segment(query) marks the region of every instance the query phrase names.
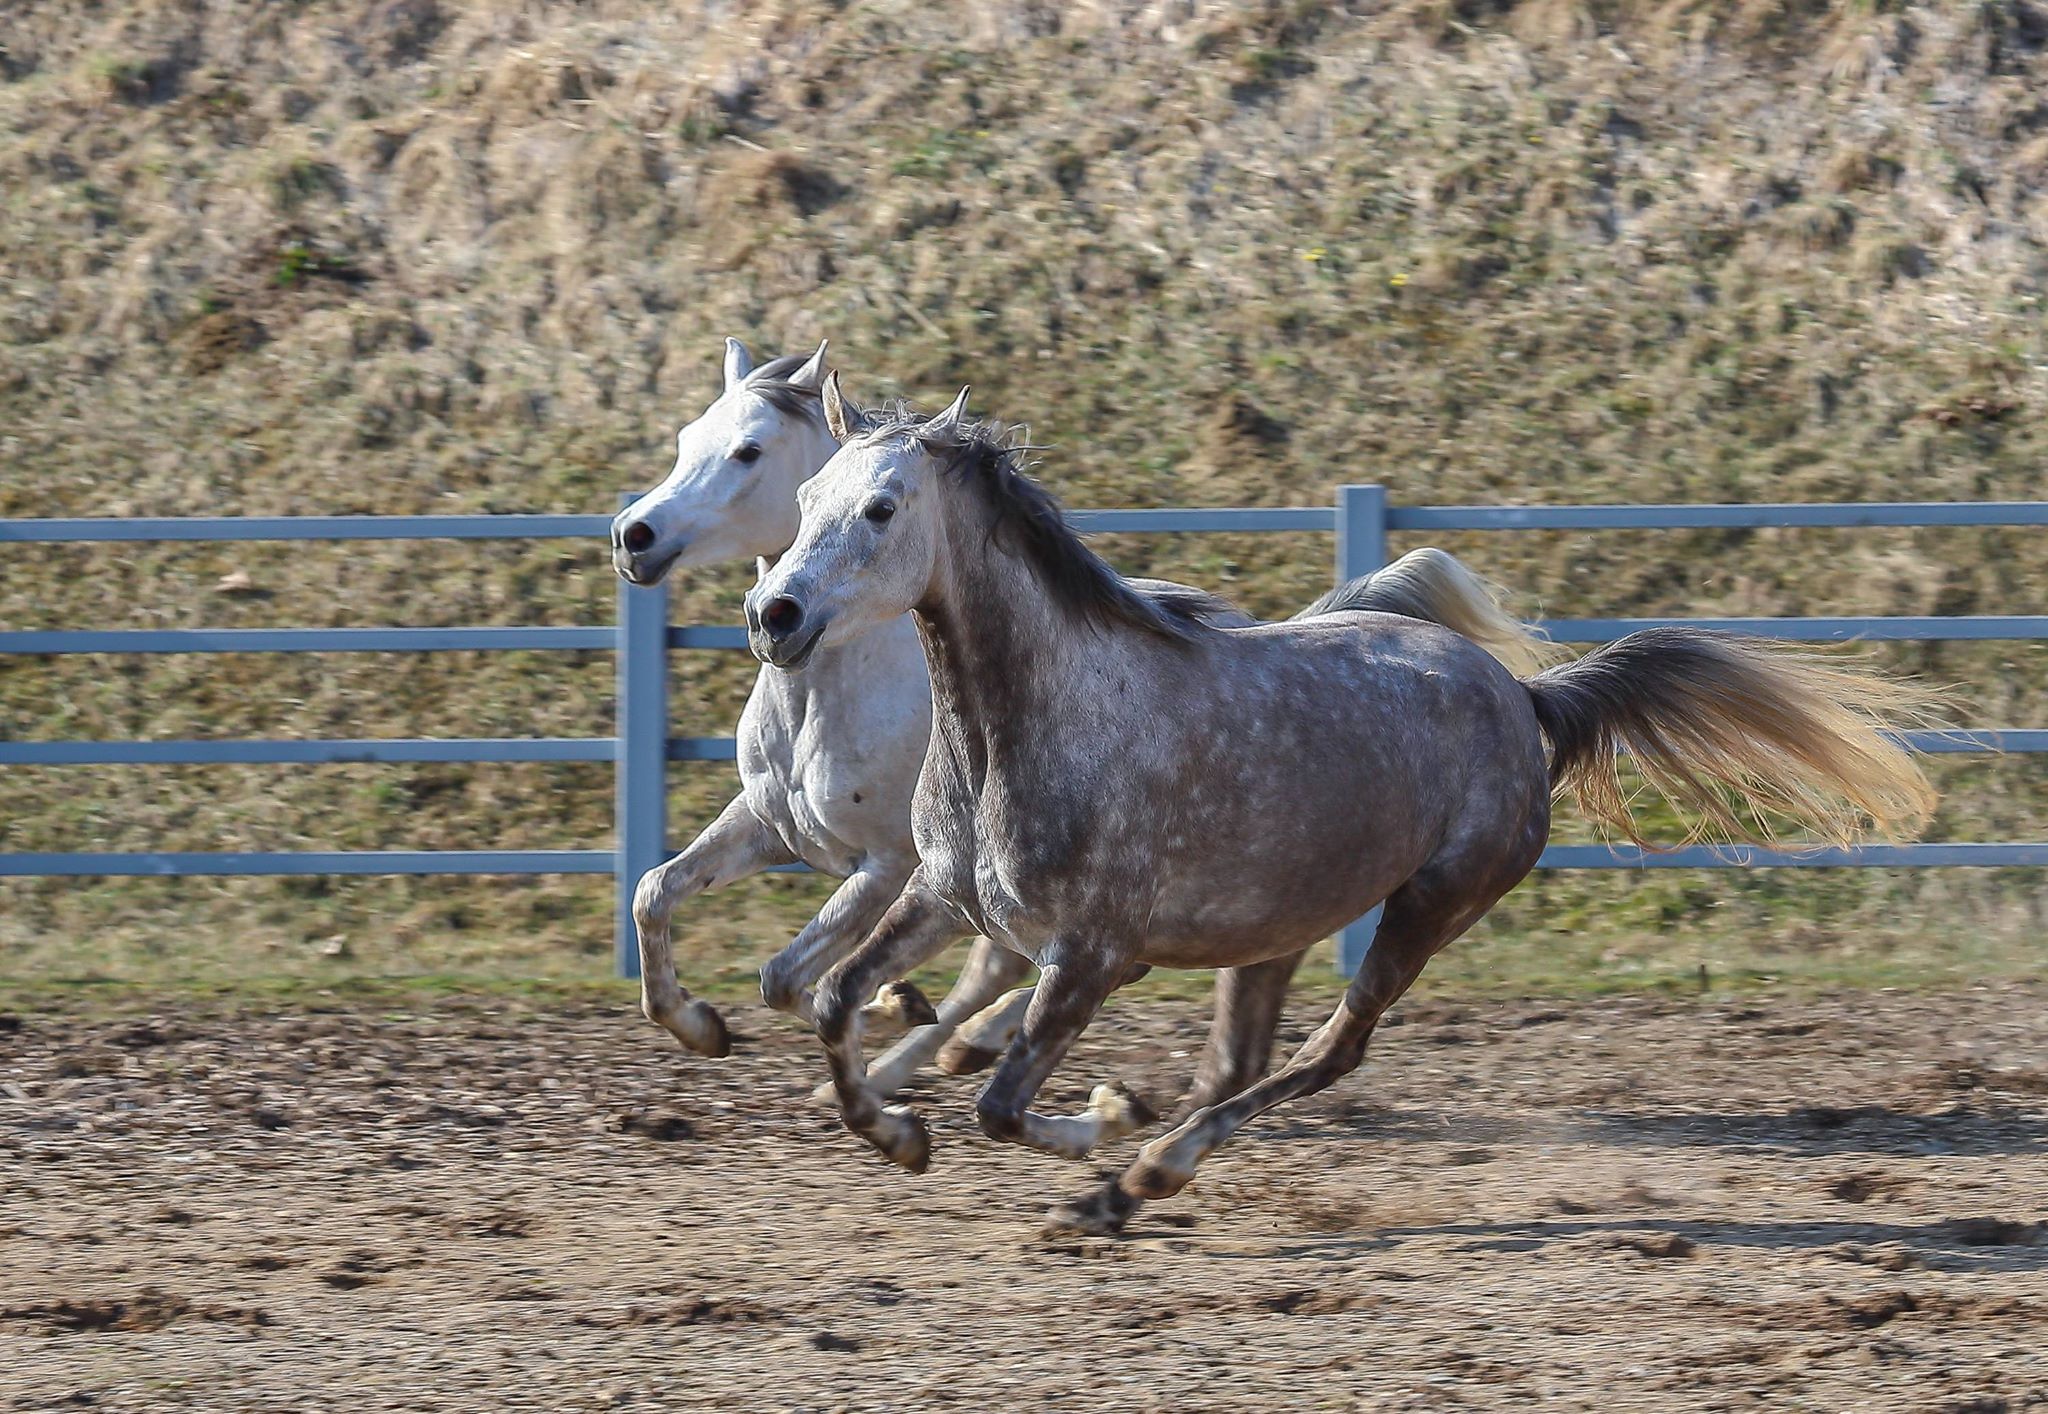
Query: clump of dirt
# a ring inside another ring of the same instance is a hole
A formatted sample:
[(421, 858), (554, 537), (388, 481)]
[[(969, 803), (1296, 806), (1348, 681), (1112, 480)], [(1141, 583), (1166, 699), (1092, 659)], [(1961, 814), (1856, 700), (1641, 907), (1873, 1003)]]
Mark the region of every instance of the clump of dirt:
[(616, 1113), (606, 1119), (604, 1128), (609, 1132), (633, 1136), (664, 1143), (678, 1142), (695, 1138), (696, 1130), (694, 1123), (685, 1116), (663, 1109), (634, 1108)]
[(608, 1329), (654, 1326), (684, 1327), (693, 1326), (759, 1325), (779, 1322), (786, 1319), (781, 1313), (744, 1299), (701, 1298), (661, 1307), (630, 1306), (622, 1311), (577, 1314), (573, 1319), (576, 1325)]
[(1993, 1216), (1978, 1216), (1952, 1220), (1942, 1225), (1941, 1232), (1951, 1240), (1966, 1246), (1997, 1247), (2033, 1246), (2041, 1243), (2048, 1232), (2048, 1222), (2016, 1220)]
[(1617, 1249), (1631, 1251), (1649, 1259), (1669, 1259), (1690, 1257), (1697, 1254), (1698, 1246), (1692, 1239), (1674, 1232), (1617, 1234), (1608, 1239), (1608, 1245)]
[(131, 1298), (59, 1298), (51, 1301), (22, 1303), (0, 1309), (0, 1322), (24, 1323), (52, 1335), (159, 1331), (181, 1320), (233, 1323), (253, 1328), (273, 1324), (270, 1315), (257, 1308), (198, 1303), (186, 1297), (149, 1286)]
[(1911, 1181), (1897, 1176), (1874, 1172), (1858, 1172), (1828, 1182), (1825, 1186), (1830, 1195), (1845, 1202), (1864, 1203), (1874, 1198), (1893, 1198), (1911, 1187)]

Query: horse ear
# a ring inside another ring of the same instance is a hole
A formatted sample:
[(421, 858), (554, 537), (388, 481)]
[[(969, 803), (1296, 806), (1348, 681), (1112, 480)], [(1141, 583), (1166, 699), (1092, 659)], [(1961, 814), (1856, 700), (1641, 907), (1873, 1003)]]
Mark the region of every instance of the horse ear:
[(964, 385), (951, 405), (928, 422), (922, 430), (928, 433), (953, 433), (965, 414), (970, 388)]
[[(848, 422), (837, 370), (832, 370), (823, 381), (821, 396), (827, 427), (836, 441), (844, 442), (848, 436)], [(822, 346), (818, 357), (823, 358)]]
[(725, 387), (729, 390), (743, 380), (753, 369), (753, 359), (745, 345), (736, 338), (728, 337), (725, 342), (724, 371)]
[(826, 356), (829, 340), (822, 341), (810, 359), (791, 375), (788, 381), (794, 385), (821, 390), (826, 371)]

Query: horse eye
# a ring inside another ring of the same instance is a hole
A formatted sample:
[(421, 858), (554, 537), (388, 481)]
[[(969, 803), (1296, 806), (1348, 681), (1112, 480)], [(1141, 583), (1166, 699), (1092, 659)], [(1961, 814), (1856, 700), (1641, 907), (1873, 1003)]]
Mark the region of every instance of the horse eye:
[(752, 443), (746, 443), (732, 453), (732, 459), (743, 464), (750, 464), (758, 460), (762, 453), (762, 449), (759, 445)]
[(896, 504), (887, 500), (878, 500), (867, 507), (863, 516), (872, 524), (879, 526), (886, 525), (893, 517), (896, 512)]

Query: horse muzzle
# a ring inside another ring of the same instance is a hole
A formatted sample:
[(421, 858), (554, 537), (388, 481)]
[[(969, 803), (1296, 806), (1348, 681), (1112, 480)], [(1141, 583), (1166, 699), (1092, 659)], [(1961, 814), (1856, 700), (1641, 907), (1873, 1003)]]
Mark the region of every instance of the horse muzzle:
[(768, 665), (787, 670), (800, 669), (816, 649), (826, 626), (826, 619), (809, 616), (798, 601), (788, 595), (779, 595), (757, 604), (751, 595), (745, 606), (750, 649), (759, 660)]
[(620, 545), (612, 550), (611, 562), (616, 573), (629, 583), (642, 587), (650, 587), (660, 582), (681, 555), (681, 548), (662, 555), (636, 555)]

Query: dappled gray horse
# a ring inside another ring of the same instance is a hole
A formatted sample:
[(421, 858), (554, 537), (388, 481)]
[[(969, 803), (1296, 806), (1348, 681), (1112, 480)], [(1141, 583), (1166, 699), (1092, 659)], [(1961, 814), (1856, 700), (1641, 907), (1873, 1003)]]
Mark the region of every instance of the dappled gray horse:
[[(723, 1018), (678, 983), (671, 933), (674, 909), (692, 895), (798, 860), (844, 883), (796, 939), (761, 971), (763, 996), (771, 1006), (802, 1013), (816, 977), (865, 937), (917, 863), (910, 828), (910, 800), (930, 735), (931, 695), (922, 648), (909, 615), (898, 615), (815, 653), (798, 673), (761, 669), (736, 733), (742, 791), (688, 847), (639, 881), (634, 909), (642, 954), (643, 1011), (693, 1051), (723, 1056), (729, 1045)], [(612, 527), (614, 567), (630, 583), (655, 584), (671, 571), (742, 558), (774, 560), (797, 535), (797, 490), (838, 450), (820, 404), (826, 349), (755, 365), (742, 342), (726, 340), (722, 394), (677, 436), (677, 458), (669, 477), (618, 515)], [(1486, 587), (1441, 552), (1420, 552), (1319, 600), (1307, 613), (1347, 602), (1446, 623), (1514, 662), (1528, 662), (1541, 646), (1499, 609)], [(1220, 975), (1217, 1018), (1193, 1094), (1197, 1101), (1218, 1099), (1263, 1073), (1284, 994), (1298, 957)], [(872, 1085), (892, 1091), (938, 1051), (954, 1028), (1022, 979), (1032, 964), (1020, 954), (982, 941), (930, 1024), (907, 1034), (869, 1073)], [(966, 1071), (994, 1058), (1030, 990), (1024, 988), (980, 1025), (974, 1044), (953, 1051), (948, 1068)], [(921, 997), (885, 986), (877, 996), (914, 1017)], [(1134, 1118), (1122, 1095), (1106, 1092), (1104, 1106)], [(1213, 611), (1236, 623), (1252, 620), (1218, 603)]]
[(820, 982), (815, 1016), (846, 1123), (892, 1160), (916, 1171), (928, 1163), (929, 1132), (909, 1107), (885, 1107), (862, 1070), (858, 1004), (873, 989), (974, 930), (1034, 960), (1041, 973), (1022, 1028), (976, 1102), (990, 1136), (1077, 1158), (1114, 1130), (1097, 1114), (1041, 1115), (1029, 1104), (1108, 994), (1134, 966), (1247, 967), (1290, 956), (1380, 902), (1385, 908), (1367, 956), (1333, 1015), (1276, 1074), (1195, 1112), (1146, 1146), (1112, 1189), (1070, 1215), (1077, 1224), (1113, 1227), (1134, 1200), (1172, 1196), (1245, 1121), (1355, 1069), (1378, 1019), (1441, 950), (1529, 872), (1548, 839), (1553, 788), (1571, 789), (1598, 819), (1635, 834), (1616, 768), (1619, 747), (1667, 800), (1726, 833), (1781, 812), (1835, 839), (1916, 829), (1935, 799), (1923, 773), (1880, 727), (1914, 700), (1904, 688), (1751, 641), (1681, 627), (1643, 631), (1523, 681), (1460, 636), (1414, 620), (1346, 609), (1276, 626), (1219, 627), (1192, 594), (1137, 591), (1084, 546), (996, 430), (964, 419), (965, 393), (940, 416), (850, 429), (829, 379), (824, 409), (845, 445), (798, 495), (803, 517), (794, 545), (747, 596), (751, 644), (765, 663), (797, 668), (841, 637), (913, 612), (925, 645), (935, 700), (934, 736), (913, 798), (912, 829), (922, 862), (872, 935)]

